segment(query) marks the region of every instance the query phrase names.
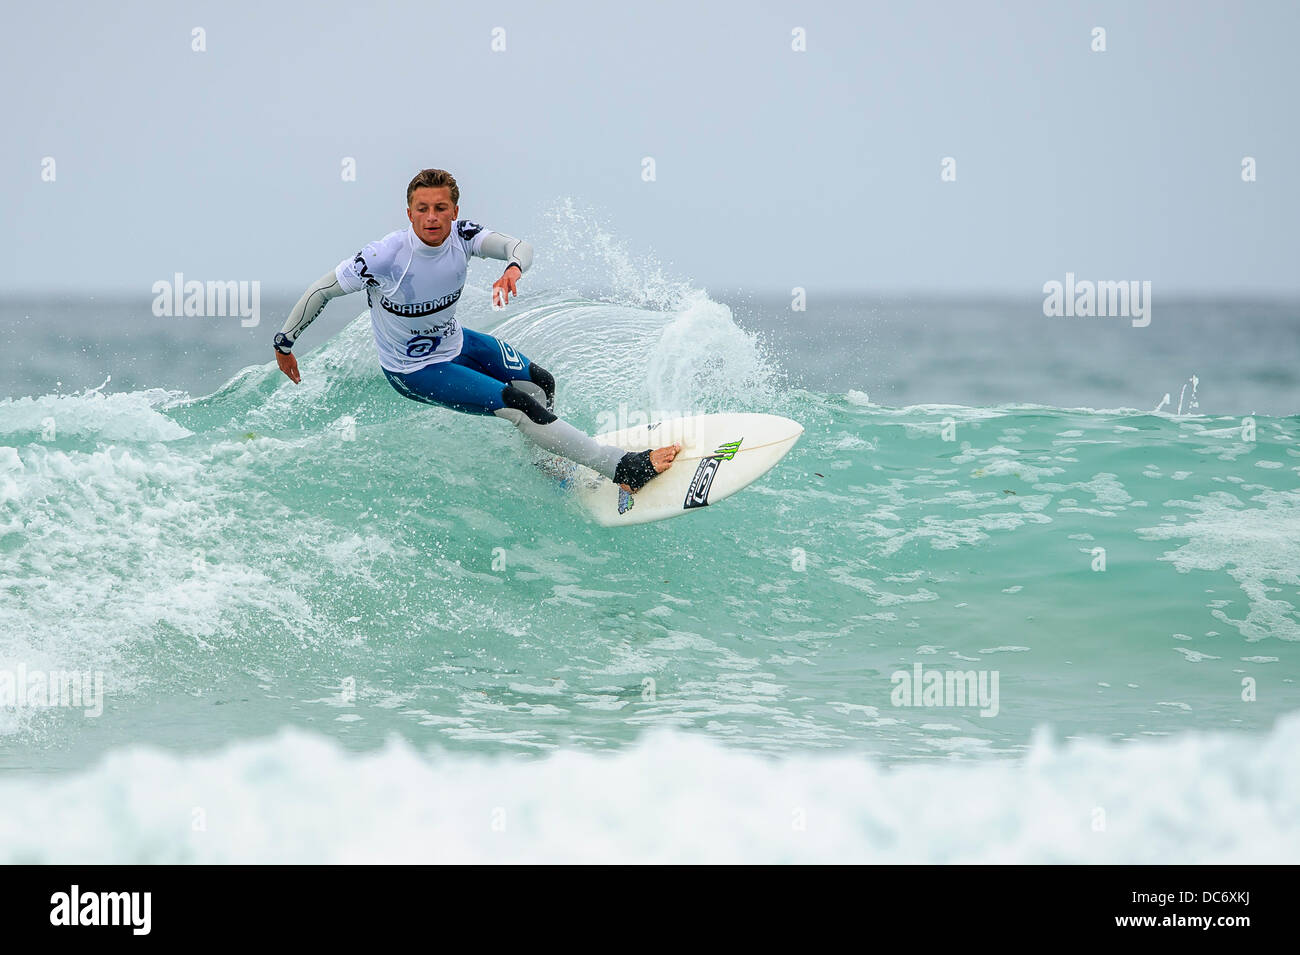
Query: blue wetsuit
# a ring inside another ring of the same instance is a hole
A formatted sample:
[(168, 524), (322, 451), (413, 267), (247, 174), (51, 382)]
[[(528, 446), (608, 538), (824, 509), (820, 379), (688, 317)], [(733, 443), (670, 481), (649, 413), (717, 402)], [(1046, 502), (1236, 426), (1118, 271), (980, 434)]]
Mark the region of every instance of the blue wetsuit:
[(413, 372), (403, 373), (384, 369), (384, 374), (398, 392), (417, 401), (440, 405), (470, 414), (490, 415), (506, 406), (502, 396), (503, 386), (519, 380), (530, 381), (531, 361), (507, 343), (490, 335), (462, 326), (463, 342), (459, 354), (447, 361), (428, 365)]

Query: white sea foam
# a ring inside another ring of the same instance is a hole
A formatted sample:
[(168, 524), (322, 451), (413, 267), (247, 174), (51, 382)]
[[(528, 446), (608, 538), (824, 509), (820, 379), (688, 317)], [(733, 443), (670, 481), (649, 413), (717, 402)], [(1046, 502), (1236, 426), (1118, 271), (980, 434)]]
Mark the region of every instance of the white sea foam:
[(1181, 574), (1196, 571), (1223, 571), (1238, 582), (1249, 601), (1249, 612), (1238, 620), (1217, 607), (1211, 610), (1214, 617), (1235, 627), (1250, 642), (1272, 636), (1286, 640), (1300, 640), (1300, 625), (1295, 604), (1274, 593), (1288, 594), (1287, 588), (1300, 587), (1300, 492), (1265, 490), (1251, 498), (1252, 507), (1228, 492), (1214, 492), (1189, 501), (1166, 501), (1166, 506), (1187, 510), (1188, 515), (1182, 523), (1138, 529), (1137, 533), (1146, 540), (1166, 541), (1185, 538), (1184, 544), (1160, 557), (1172, 563)]
[(1168, 863), (1287, 863), (1300, 855), (1300, 714), (1291, 714), (1264, 736), (1193, 734), (1121, 744), (1093, 741), (1054, 744), (1041, 732), (1024, 759), (885, 766), (866, 757), (821, 753), (774, 761), (695, 735), (662, 730), (615, 754), (570, 750), (532, 761), (438, 752), (426, 757), (396, 737), (374, 753), (355, 754), (327, 738), (287, 728), (271, 739), (237, 744), (215, 754), (180, 756), (142, 747), (115, 751), (93, 768), (69, 778), (8, 779), (0, 782), (0, 859), (9, 863), (204, 862), (613, 862)]
[(53, 395), (0, 399), (0, 436), (23, 435), (45, 442), (53, 442), (68, 436), (91, 436), (105, 440), (170, 441), (189, 436), (190, 432), (155, 409), (174, 394), (155, 389), (147, 391), (104, 393), (93, 390), (74, 395)]

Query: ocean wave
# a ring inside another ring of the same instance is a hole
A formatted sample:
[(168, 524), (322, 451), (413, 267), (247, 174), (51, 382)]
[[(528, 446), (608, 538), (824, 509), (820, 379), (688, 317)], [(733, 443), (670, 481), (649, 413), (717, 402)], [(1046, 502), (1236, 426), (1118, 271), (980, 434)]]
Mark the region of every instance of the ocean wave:
[(616, 753), (569, 751), (530, 761), (439, 752), (424, 753), (396, 738), (374, 753), (354, 754), (326, 736), (291, 730), (203, 755), (182, 756), (141, 746), (114, 751), (85, 772), (49, 781), (0, 781), (0, 859), (7, 863), (677, 863), (1178, 863), (1287, 864), (1300, 855), (1300, 714), (1293, 714), (1261, 738), (1222, 733), (1119, 745), (1093, 741), (1054, 744), (1043, 730), (1023, 759), (886, 767), (873, 760), (842, 754), (797, 755), (777, 761), (691, 734), (662, 731)]
[[(702, 291), (655, 287), (621, 301), (538, 294), (516, 309), (494, 313), (485, 294), (465, 301), (466, 322), (501, 334), (557, 375), (561, 415), (593, 434), (631, 415), (744, 409), (788, 415), (807, 429), (783, 463), (745, 493), (669, 524), (614, 530), (593, 527), (559, 486), (532, 463), (527, 445), (505, 422), (425, 406), (397, 396), (376, 367), (366, 315), (302, 358), (303, 384), (293, 385), (270, 363), (243, 369), (213, 394), (196, 398), (159, 392), (54, 396), (0, 401), (0, 666), (105, 671), (110, 714), (167, 700), (205, 699), (253, 673), (267, 708), (285, 699), (310, 711), (326, 686), (355, 677), (359, 699), (345, 726), (495, 749), (553, 751), (580, 740), (622, 745), (663, 726), (686, 727), (779, 755), (810, 747), (865, 751), (889, 760), (1023, 752), (1033, 726), (1050, 717), (1067, 731), (1128, 739), (1228, 724), (1259, 730), (1300, 703), (1293, 679), (1300, 622), (1295, 600), (1300, 418), (1184, 416), (1030, 406), (881, 408), (860, 392), (824, 395), (788, 386), (776, 343), (759, 341)], [(1005, 695), (998, 718), (889, 708), (890, 675), (921, 654), (953, 666), (998, 667)], [(0, 735), (78, 740), (81, 716), (0, 707)], [(518, 691), (559, 681), (570, 689), (558, 697)], [(661, 688), (654, 707), (641, 700), (645, 679)], [(1258, 699), (1245, 702), (1242, 681), (1259, 681)]]

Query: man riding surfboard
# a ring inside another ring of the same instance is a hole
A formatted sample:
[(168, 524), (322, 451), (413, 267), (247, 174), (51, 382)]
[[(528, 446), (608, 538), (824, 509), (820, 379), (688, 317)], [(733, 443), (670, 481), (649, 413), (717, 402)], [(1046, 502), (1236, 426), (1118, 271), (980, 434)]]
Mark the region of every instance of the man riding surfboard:
[(278, 366), (295, 384), (302, 380), (291, 348), (331, 298), (365, 290), (380, 366), (395, 390), (409, 398), (467, 413), (503, 417), (540, 447), (594, 469), (632, 493), (671, 466), (681, 444), (633, 453), (602, 444), (552, 414), (555, 386), (554, 377), (504, 340), (461, 326), (455, 317), (455, 307), (465, 283), (470, 256), (507, 260), (505, 272), (493, 285), (493, 303), (504, 307), (533, 258), (531, 244), (458, 217), (459, 188), (450, 172), (427, 168), (416, 175), (407, 187), (407, 214), (411, 228), (395, 231), (367, 246), (316, 281), (301, 297), (273, 342)]

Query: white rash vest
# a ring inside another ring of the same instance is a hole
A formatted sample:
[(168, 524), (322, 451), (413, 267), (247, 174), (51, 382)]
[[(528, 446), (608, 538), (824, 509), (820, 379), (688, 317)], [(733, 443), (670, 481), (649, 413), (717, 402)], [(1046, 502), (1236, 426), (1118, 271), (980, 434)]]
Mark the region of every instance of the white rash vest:
[[(381, 367), (393, 372), (406, 373), (453, 358), (461, 351), (463, 336), (454, 312), (466, 280), (468, 260), (471, 255), (518, 260), (532, 257), (528, 244), (491, 231), (472, 221), (457, 219), (447, 238), (437, 247), (426, 245), (411, 228), (395, 231), (372, 243), (334, 269), (340, 294), (366, 290), (374, 338)], [(494, 237), (486, 251), (484, 241)], [(531, 263), (521, 262), (521, 272)]]

